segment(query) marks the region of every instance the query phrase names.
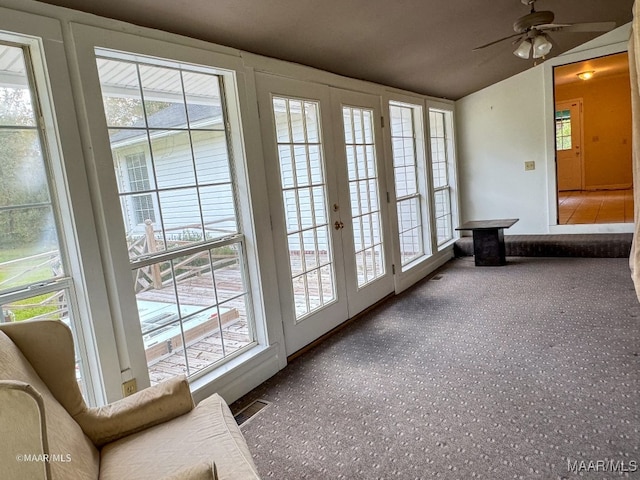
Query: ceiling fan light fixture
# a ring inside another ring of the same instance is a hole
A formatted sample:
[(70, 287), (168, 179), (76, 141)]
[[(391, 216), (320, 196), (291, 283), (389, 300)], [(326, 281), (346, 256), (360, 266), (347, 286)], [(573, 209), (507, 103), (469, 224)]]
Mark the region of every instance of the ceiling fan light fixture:
[(591, 71), (586, 71), (578, 73), (577, 76), (582, 80), (588, 80), (592, 78), (594, 76), (595, 72), (594, 70), (589, 70)]
[(514, 51), (513, 53), (517, 56), (524, 59), (528, 59), (530, 57), (530, 53), (532, 48), (532, 44), (530, 40), (528, 39), (524, 39), (518, 46)]
[(553, 46), (549, 38), (546, 34), (543, 33), (538, 35), (534, 38), (533, 45), (533, 58), (539, 58), (543, 57), (548, 54), (551, 50)]

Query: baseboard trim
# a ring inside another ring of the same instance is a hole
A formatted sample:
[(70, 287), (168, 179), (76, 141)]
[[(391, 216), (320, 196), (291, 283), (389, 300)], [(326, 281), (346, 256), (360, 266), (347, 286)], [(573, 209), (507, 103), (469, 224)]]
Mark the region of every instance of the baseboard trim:
[(624, 190), (632, 188), (632, 183), (626, 183), (625, 184), (621, 184), (599, 185), (595, 185), (585, 186), (585, 191), (611, 190)]
[(417, 265), (410, 270), (396, 275), (395, 284), (395, 291), (397, 295), (430, 275), (454, 257), (454, 248), (455, 242), (452, 243), (423, 262), (419, 265)]

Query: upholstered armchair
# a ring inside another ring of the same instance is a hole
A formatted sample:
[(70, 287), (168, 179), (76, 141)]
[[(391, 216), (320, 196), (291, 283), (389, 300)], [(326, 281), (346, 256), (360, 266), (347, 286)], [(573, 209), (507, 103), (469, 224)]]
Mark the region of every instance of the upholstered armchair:
[(130, 479), (202, 480), (207, 479), (259, 479), (258, 475), (243, 437), (227, 405), (219, 395), (213, 395), (195, 406), (185, 377), (174, 378), (103, 407), (91, 408), (85, 404), (76, 381), (74, 347), (70, 329), (62, 322), (50, 320), (0, 324), (0, 478), (21, 480)]

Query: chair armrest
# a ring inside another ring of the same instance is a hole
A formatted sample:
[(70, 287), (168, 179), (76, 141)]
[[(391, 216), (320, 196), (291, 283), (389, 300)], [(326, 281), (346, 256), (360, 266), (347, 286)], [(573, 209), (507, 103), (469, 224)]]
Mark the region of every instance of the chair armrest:
[(38, 461), (30, 461), (29, 457), (41, 458), (49, 453), (43, 397), (31, 385), (21, 381), (13, 380), (0, 380), (0, 433), (0, 464), (2, 468), (3, 478), (25, 478), (46, 480), (51, 478), (50, 466), (48, 462)]
[(105, 406), (86, 409), (74, 417), (86, 435), (99, 447), (118, 439), (172, 419), (189, 412), (194, 408), (194, 404), (186, 377), (178, 376), (165, 381)]

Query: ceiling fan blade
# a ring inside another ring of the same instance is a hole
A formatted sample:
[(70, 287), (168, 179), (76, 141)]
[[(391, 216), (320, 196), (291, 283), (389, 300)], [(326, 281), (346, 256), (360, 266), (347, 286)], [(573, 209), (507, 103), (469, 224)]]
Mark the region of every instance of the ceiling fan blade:
[(562, 24), (552, 23), (550, 24), (545, 24), (534, 26), (533, 28), (540, 31), (545, 30), (550, 30), (567, 27), (571, 26), (573, 24)]
[(563, 25), (555, 26), (550, 26), (549, 30), (553, 31), (566, 32), (606, 32), (611, 30), (616, 27), (616, 22), (591, 22), (589, 23), (580, 23)]
[(522, 35), (521, 33), (517, 33), (508, 36), (491, 42), (481, 46), (476, 47), (472, 50), (475, 51), (479, 50), (493, 45), (512, 38), (517, 37)]

